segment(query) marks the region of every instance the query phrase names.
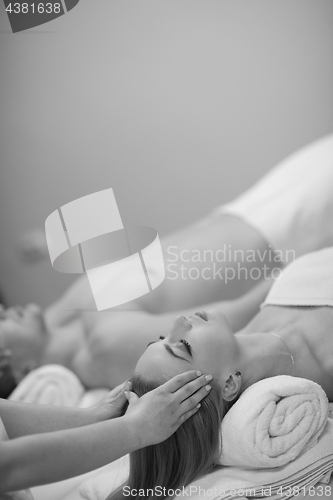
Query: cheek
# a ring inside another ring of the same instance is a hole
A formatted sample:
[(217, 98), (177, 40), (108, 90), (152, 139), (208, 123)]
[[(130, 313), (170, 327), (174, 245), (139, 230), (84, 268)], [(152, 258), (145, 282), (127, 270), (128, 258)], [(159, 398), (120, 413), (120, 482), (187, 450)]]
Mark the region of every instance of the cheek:
[(200, 356), (193, 364), (193, 368), (199, 370), (203, 373), (212, 375), (215, 378), (219, 373), (219, 369), (221, 365), (221, 358), (217, 350), (212, 347), (208, 349), (207, 348), (204, 356)]
[(230, 347), (227, 342), (221, 342), (220, 338), (219, 341), (214, 343), (210, 347), (207, 354), (209, 361), (208, 365), (213, 373), (210, 373), (215, 377), (220, 376), (225, 366), (228, 365), (233, 357), (233, 351)]

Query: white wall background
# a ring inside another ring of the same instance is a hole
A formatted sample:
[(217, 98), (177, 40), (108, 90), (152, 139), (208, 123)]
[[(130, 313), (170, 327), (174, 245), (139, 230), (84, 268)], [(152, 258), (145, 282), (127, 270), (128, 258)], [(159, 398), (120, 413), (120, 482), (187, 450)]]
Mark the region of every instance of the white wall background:
[(49, 261), (29, 266), (19, 262), (16, 248), (20, 236), (36, 227), (43, 227), (46, 217), (58, 207), (81, 196), (109, 187), (113, 188), (125, 224), (143, 224), (155, 227), (162, 235), (199, 217), (217, 205), (233, 198), (285, 156), (305, 144), (331, 131), (333, 127), (333, 1), (327, 0), (81, 0), (73, 10), (53, 22), (25, 32), (12, 34), (2, 1), (0, 9), (0, 286), (10, 304), (35, 301), (45, 305), (58, 296), (73, 278), (53, 271)]

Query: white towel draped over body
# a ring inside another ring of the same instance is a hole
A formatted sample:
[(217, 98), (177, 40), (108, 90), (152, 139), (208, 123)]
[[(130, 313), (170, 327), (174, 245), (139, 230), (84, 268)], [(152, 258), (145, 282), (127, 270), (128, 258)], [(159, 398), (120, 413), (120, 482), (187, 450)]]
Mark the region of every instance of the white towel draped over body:
[(328, 416), (328, 402), (326, 394), (318, 384), (309, 380), (283, 375), (262, 380), (249, 387), (225, 416), (222, 423), (222, 451), (220, 464), (248, 468), (268, 468), (282, 466), (293, 460), (316, 443), (326, 423)]
[(261, 307), (269, 305), (289, 306), (316, 307), (328, 306), (333, 307), (333, 247), (329, 247), (316, 252), (307, 254), (297, 259), (286, 267), (279, 279), (275, 280), (264, 302)]
[(69, 406), (74, 407), (78, 406), (84, 393), (84, 389), (80, 381), (76, 375), (65, 367), (58, 365), (45, 365), (29, 373), (19, 384), (10, 396), (9, 400), (36, 404), (40, 404), (60, 406)]
[(234, 200), (214, 210), (215, 213), (239, 217), (256, 230), (277, 251), (280, 258), (286, 263), (291, 261), (296, 257), (333, 245), (333, 135), (331, 134), (312, 143), (297, 151), (277, 165), (250, 188)]

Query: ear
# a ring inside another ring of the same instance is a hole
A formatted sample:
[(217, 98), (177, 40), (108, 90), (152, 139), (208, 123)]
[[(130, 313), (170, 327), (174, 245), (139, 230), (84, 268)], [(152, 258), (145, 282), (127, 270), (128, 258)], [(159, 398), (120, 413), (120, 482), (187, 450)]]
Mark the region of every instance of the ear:
[(230, 374), (229, 378), (227, 380), (224, 385), (222, 392), (223, 399), (226, 401), (232, 401), (236, 398), (240, 391), (241, 387), (241, 377), (234, 374)]

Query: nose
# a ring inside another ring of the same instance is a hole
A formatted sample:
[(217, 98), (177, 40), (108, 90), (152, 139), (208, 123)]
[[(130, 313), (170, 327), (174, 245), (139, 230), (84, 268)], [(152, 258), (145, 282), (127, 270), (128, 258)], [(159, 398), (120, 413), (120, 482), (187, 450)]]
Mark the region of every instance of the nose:
[(172, 340), (176, 338), (191, 329), (192, 327), (191, 322), (187, 321), (185, 317), (181, 315), (180, 315), (178, 316), (177, 316), (174, 322), (169, 334), (170, 340)]

